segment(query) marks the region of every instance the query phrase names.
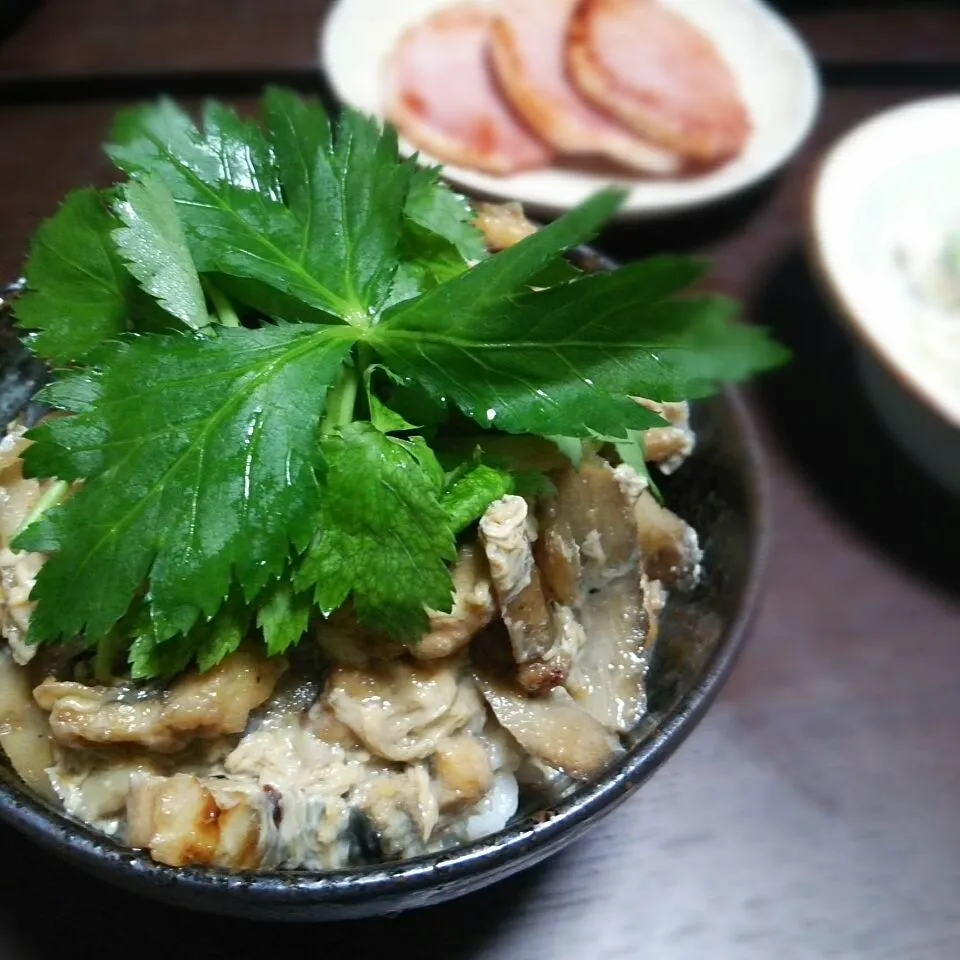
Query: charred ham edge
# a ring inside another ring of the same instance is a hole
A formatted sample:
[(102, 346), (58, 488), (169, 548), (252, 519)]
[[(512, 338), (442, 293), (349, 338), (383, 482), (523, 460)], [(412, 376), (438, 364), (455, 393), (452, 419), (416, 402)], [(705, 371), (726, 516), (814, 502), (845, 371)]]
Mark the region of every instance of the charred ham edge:
[(41, 709), (49, 711), (50, 730), (56, 740), (68, 746), (79, 748), (96, 744), (137, 744), (160, 753), (176, 752), (195, 739), (209, 739), (225, 735), (242, 733), (253, 710), (267, 700), (286, 665), (284, 660), (266, 658), (249, 650), (238, 650), (205, 674), (188, 673), (172, 685), (167, 693), (129, 702), (124, 697), (122, 688), (86, 685), (47, 679), (34, 690), (34, 699)]
[(534, 559), (531, 519), (526, 501), (521, 497), (508, 495), (491, 504), (480, 520), (479, 533), (490, 567), (491, 577), (517, 665), (517, 680), (529, 693), (542, 693), (562, 684), (570, 668), (571, 660), (567, 640), (567, 622), (557, 604), (548, 603), (541, 582), (540, 571)]
[[(579, 470), (567, 469), (555, 478), (557, 497), (550, 507), (552, 527), (569, 540), (560, 551), (572, 553), (575, 544), (580, 562), (580, 579), (574, 609), (586, 639), (579, 649), (565, 685), (574, 700), (609, 731), (624, 732), (638, 721), (645, 708), (644, 679), (648, 663), (646, 652), (650, 623), (645, 606), (636, 523), (632, 504), (610, 465), (596, 456), (585, 459)], [(557, 590), (566, 590), (569, 572), (557, 563), (560, 573)]]
[[(501, 97), (488, 63), (488, 44), (491, 10), (486, 3), (461, 2), (440, 10), (404, 31), (384, 65), (385, 114), (407, 140), (441, 161), (500, 175), (542, 167), (552, 159), (552, 150), (529, 130)], [(450, 98), (451, 84), (457, 87), (457, 97)]]
[(477, 672), (477, 681), (483, 694), (500, 724), (518, 741), (522, 748), (539, 760), (577, 780), (585, 780), (601, 772), (622, 750), (618, 740), (585, 710), (577, 704), (563, 688), (556, 688), (545, 696), (532, 698), (504, 683)]
[(26, 784), (38, 793), (51, 799), (55, 795), (46, 770), (54, 764), (53, 748), (45, 716), (33, 699), (27, 672), (16, 664), (10, 652), (0, 649), (0, 745), (14, 770)]
[(579, 0), (569, 21), (565, 49), (566, 63), (572, 83), (587, 100), (638, 134), (700, 166), (717, 164), (739, 155), (751, 131), (751, 121), (732, 70), (711, 39), (675, 10), (664, 4), (618, 0)]
[(639, 136), (585, 99), (571, 82), (564, 55), (567, 28), (578, 0), (512, 0), (497, 6), (488, 41), (488, 57), (500, 89), (513, 109), (534, 132), (561, 155), (601, 157), (640, 172), (652, 175), (676, 174), (684, 159), (648, 139)]

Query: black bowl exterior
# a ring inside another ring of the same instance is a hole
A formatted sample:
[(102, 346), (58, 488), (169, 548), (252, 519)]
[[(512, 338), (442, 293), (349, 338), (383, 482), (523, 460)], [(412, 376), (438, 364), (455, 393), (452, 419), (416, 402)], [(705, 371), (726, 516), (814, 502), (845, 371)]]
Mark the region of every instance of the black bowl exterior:
[[(193, 909), (247, 918), (300, 921), (334, 920), (388, 914), (442, 902), (481, 888), (534, 865), (569, 844), (633, 793), (674, 751), (694, 727), (720, 689), (736, 658), (757, 600), (765, 552), (766, 500), (759, 447), (743, 403), (733, 390), (693, 406), (698, 447), (688, 463), (661, 483), (669, 504), (698, 529), (704, 551), (704, 576), (695, 593), (668, 602), (648, 682), (649, 714), (628, 737), (629, 750), (613, 767), (549, 810), (518, 820), (492, 837), (439, 854), (393, 864), (328, 873), (286, 872), (239, 874), (200, 868), (175, 869), (153, 862), (145, 852), (130, 850), (71, 818), (27, 789), (4, 763), (0, 762), (0, 818), (36, 841), (42, 847), (109, 882), (165, 902)], [(25, 376), (34, 377), (33, 368), (0, 381), (22, 397)]]

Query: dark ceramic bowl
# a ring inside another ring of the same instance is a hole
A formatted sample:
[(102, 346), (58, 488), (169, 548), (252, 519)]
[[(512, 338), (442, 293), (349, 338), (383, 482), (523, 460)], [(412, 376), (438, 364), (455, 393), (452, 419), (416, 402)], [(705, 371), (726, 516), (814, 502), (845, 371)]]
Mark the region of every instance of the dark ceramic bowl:
[[(764, 552), (766, 505), (758, 446), (745, 408), (734, 391), (694, 405), (697, 451), (683, 468), (660, 484), (671, 507), (697, 527), (705, 552), (703, 581), (694, 594), (669, 601), (648, 680), (649, 714), (628, 737), (629, 750), (613, 767), (552, 808), (516, 820), (498, 834), (448, 852), (393, 864), (328, 873), (290, 872), (235, 874), (213, 869), (175, 869), (153, 862), (146, 853), (131, 851), (74, 820), (27, 789), (7, 766), (0, 761), (0, 818), (60, 857), (110, 882), (156, 899), (189, 908), (247, 918), (311, 921), (365, 917), (435, 904), (473, 891), (534, 865), (574, 841), (631, 795), (678, 747), (707, 710), (733, 665), (757, 599)], [(5, 420), (24, 404), (43, 373), (24, 354), (0, 322), (0, 419)], [(587, 253), (588, 267), (603, 268), (607, 263)]]

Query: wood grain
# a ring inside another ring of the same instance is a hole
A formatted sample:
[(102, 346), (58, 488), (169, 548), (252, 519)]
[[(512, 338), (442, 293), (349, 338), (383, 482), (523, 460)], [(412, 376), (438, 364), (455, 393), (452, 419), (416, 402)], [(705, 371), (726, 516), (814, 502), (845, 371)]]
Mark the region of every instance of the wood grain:
[[(217, 70), (310, 68), (315, 65), (317, 26), (331, 0), (122, 0), (45, 0), (0, 50), (0, 77), (59, 74), (80, 75), (104, 71), (123, 72), (166, 70)], [(960, 59), (960, 6), (951, 0), (780, 0), (771, 4), (789, 16), (821, 60), (850, 62), (955, 63)]]
[[(543, 867), (464, 901), (396, 919), (313, 929), (246, 924), (173, 911), (110, 889), (41, 854), (10, 830), (0, 830), (5, 867), (0, 885), (0, 956), (6, 960), (59, 960), (70, 944), (94, 943), (102, 960), (129, 956), (148, 937), (161, 935), (191, 956), (274, 956), (310, 952), (382, 959), (401, 941), (426, 956), (494, 960), (655, 958), (659, 960), (945, 960), (960, 957), (960, 700), (956, 693), (960, 664), (960, 505), (937, 490), (894, 450), (862, 400), (854, 377), (848, 344), (805, 266), (803, 228), (808, 184), (822, 150), (852, 124), (878, 110), (919, 94), (913, 86), (829, 89), (821, 122), (804, 152), (784, 175), (746, 198), (674, 223), (609, 231), (601, 244), (626, 260), (659, 249), (702, 251), (714, 257), (717, 286), (743, 298), (751, 318), (772, 326), (796, 351), (793, 367), (761, 384), (752, 395), (769, 461), (775, 525), (765, 601), (746, 651), (720, 701), (672, 762), (591, 836)], [(271, 5), (219, 0), (49, 2), (0, 52), (0, 73), (185, 68), (230, 69), (310, 62), (313, 23), (322, 5), (282, 0)], [(80, 184), (108, 182), (110, 170), (98, 150), (114, 104), (101, 102), (2, 107), (0, 277), (16, 273), (28, 236), (66, 190)], [(905, 62), (958, 53), (957, 8), (901, 3), (796, 14), (823, 55), (900, 57)]]

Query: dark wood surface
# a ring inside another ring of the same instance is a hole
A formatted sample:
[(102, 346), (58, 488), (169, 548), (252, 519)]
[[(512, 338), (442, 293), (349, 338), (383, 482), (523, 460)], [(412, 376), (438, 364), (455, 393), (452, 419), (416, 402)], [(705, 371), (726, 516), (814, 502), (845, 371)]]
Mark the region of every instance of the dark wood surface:
[[(697, 250), (714, 256), (717, 285), (743, 298), (751, 318), (774, 327), (796, 352), (793, 367), (755, 387), (751, 398), (768, 456), (774, 521), (766, 596), (747, 649), (717, 704), (678, 755), (641, 792), (582, 842), (539, 869), (455, 904), (390, 920), (308, 928), (260, 926), (174, 911), (116, 892), (43, 856), (10, 830), (0, 830), (0, 959), (45, 960), (84, 948), (107, 960), (139, 952), (152, 939), (185, 956), (388, 955), (399, 941), (426, 956), (457, 958), (654, 958), (662, 960), (950, 960), (960, 955), (960, 507), (914, 470), (892, 447), (861, 399), (841, 329), (817, 291), (804, 256), (804, 222), (808, 182), (825, 147), (852, 125), (885, 106), (949, 89), (960, 54), (960, 6), (953, 3), (782, 3), (825, 64), (828, 83), (821, 122), (801, 155), (779, 179), (732, 204), (673, 223), (609, 231), (600, 245), (626, 260), (654, 250)], [(29, 234), (69, 188), (110, 178), (98, 149), (115, 103), (108, 85), (89, 91), (94, 100), (41, 80), (96, 74), (310, 70), (322, 4), (292, 0), (50, 0), (0, 47), (0, 277), (16, 274)], [(190, 80), (219, 89), (216, 77)]]

